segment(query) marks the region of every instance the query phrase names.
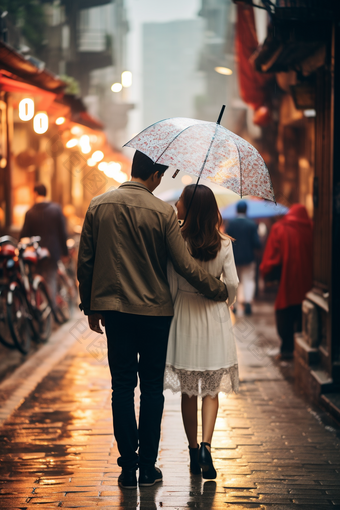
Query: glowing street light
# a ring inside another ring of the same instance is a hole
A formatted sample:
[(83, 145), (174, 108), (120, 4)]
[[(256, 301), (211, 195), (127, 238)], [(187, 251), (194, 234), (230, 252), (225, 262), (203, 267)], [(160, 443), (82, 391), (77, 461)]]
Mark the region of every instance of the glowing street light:
[(123, 172), (121, 170), (121, 166), (119, 163), (115, 162), (110, 162), (106, 168), (104, 170), (105, 175), (108, 177), (112, 178), (116, 181), (120, 183), (125, 183), (128, 179), (127, 175)]
[(124, 71), (121, 76), (121, 82), (123, 87), (130, 87), (132, 84), (132, 73), (129, 71)]
[(73, 126), (71, 129), (71, 133), (74, 135), (81, 135), (83, 131), (82, 130), (79, 126)]
[(91, 150), (90, 140), (88, 135), (82, 135), (80, 138), (79, 142), (80, 148), (83, 154), (88, 154)]
[(117, 82), (115, 83), (111, 86), (111, 90), (116, 93), (120, 92), (122, 89), (122, 84)]
[(104, 170), (108, 167), (108, 163), (106, 162), (100, 162), (98, 165), (98, 169), (101, 171), (106, 171)]
[(89, 158), (87, 161), (87, 165), (91, 167), (95, 166), (97, 162), (92, 158)]
[(62, 125), (65, 121), (65, 117), (58, 117), (55, 122), (57, 126), (58, 125)]
[(66, 143), (66, 148), (72, 148), (78, 145), (78, 140), (75, 138), (71, 139)]
[(19, 104), (19, 116), (20, 120), (24, 121), (28, 121), (32, 119), (34, 115), (34, 102), (33, 100), (29, 98), (24, 98), (26, 99), (21, 100)]
[(98, 150), (96, 151), (92, 154), (92, 159), (96, 162), (97, 162), (101, 161), (104, 157), (104, 153), (102, 151)]
[(225, 75), (232, 75), (233, 73), (233, 71), (229, 68), (220, 66), (216, 66), (218, 67), (215, 67), (215, 71), (220, 74)]
[(42, 134), (46, 132), (48, 129), (49, 124), (49, 120), (47, 114), (43, 112), (38, 112), (35, 116), (33, 120), (33, 127), (34, 131), (38, 134)]

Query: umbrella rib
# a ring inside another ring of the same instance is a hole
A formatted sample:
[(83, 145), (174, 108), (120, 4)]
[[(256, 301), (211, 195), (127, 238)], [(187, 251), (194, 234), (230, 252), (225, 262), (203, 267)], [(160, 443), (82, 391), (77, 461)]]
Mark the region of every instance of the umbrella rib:
[(216, 124), (215, 132), (214, 133), (211, 140), (210, 145), (207, 152), (206, 156), (201, 169), (200, 172), (197, 183), (197, 185), (199, 180), (200, 180), (204, 168), (210, 153), (211, 148), (215, 138), (218, 124)]
[(195, 195), (201, 176), (206, 163), (209, 156), (212, 145), (214, 141), (217, 130), (219, 124), (216, 124), (216, 126), (215, 131), (213, 135), (204, 161), (199, 174), (194, 190), (193, 194), (186, 212), (185, 218), (181, 226), (182, 228), (185, 223)]
[(242, 170), (241, 159), (240, 152), (238, 146), (236, 142), (234, 142), (237, 150), (238, 152), (239, 161), (240, 171), (240, 195), (241, 199), (243, 197), (242, 182)]

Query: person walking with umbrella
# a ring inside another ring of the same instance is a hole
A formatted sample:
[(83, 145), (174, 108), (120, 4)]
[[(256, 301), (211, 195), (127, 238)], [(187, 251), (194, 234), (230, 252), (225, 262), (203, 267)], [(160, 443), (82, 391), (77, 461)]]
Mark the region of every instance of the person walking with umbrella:
[[(79, 247), (78, 274), (81, 308), (88, 317), (90, 329), (103, 334), (100, 323), (105, 326), (108, 345), (108, 358), (112, 379), (112, 406), (115, 437), (120, 455), (118, 463), (122, 470), (118, 480), (121, 487), (132, 489), (137, 487), (136, 471), (139, 466), (139, 486), (150, 486), (162, 480), (162, 472), (154, 466), (157, 459), (164, 399), (163, 392), (163, 383), (169, 330), (173, 312), (173, 308), (167, 276), (167, 260), (171, 260), (176, 271), (200, 292), (212, 300), (225, 301), (229, 295), (225, 284), (199, 266), (189, 253), (182, 237), (174, 209), (168, 204), (156, 198), (152, 193), (160, 183), (167, 167), (154, 162), (141, 152), (136, 151), (132, 162), (131, 181), (122, 184), (118, 189), (93, 198), (86, 214)], [(134, 391), (139, 376), (141, 390), (139, 422), (137, 427), (134, 405)]]
[[(200, 178), (205, 178), (238, 193), (241, 197), (246, 194), (261, 197), (275, 202), (272, 185), (267, 167), (258, 151), (246, 141), (220, 125), (225, 106), (223, 105), (220, 114), (216, 123), (208, 122), (195, 119), (181, 118), (166, 119), (151, 125), (125, 144), (126, 147), (131, 147), (146, 154), (154, 163), (170, 166), (177, 169), (173, 177), (181, 170), (198, 177), (197, 182), (193, 189), (190, 200), (185, 207), (185, 213), (182, 225), (182, 232), (189, 220), (191, 208), (193, 206)], [(201, 449), (201, 465), (214, 477), (214, 470), (208, 444), (204, 444)], [(220, 241), (216, 245), (213, 241), (215, 248), (207, 250), (208, 256), (207, 263), (211, 258), (218, 258), (218, 254), (223, 243), (215, 232), (216, 225), (220, 224), (219, 220), (212, 224), (212, 237)], [(213, 405), (214, 411), (210, 414), (211, 422), (210, 430), (212, 434), (216, 417), (217, 407)], [(178, 271), (178, 261), (174, 268), (179, 275), (187, 277), (183, 269)], [(216, 271), (215, 276), (221, 275), (223, 263)], [(228, 252), (231, 253), (230, 239), (228, 239)], [(196, 443), (194, 455), (198, 452)], [(221, 317), (217, 315), (216, 320), (220, 321)]]
[[(244, 303), (244, 311), (245, 315), (251, 315), (252, 311), (251, 305), (254, 297), (256, 284), (255, 279), (256, 273), (255, 250), (262, 248), (258, 233), (258, 228), (255, 222), (247, 217), (247, 203), (242, 200), (237, 203), (237, 218), (230, 220), (226, 232), (235, 239), (233, 246), (235, 261), (242, 288)], [(234, 310), (236, 313), (236, 306)]]

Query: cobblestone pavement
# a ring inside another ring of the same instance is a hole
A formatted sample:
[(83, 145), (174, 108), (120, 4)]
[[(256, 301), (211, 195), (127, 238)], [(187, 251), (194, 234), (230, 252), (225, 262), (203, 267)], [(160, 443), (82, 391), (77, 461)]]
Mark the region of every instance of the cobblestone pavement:
[(23, 386), (32, 384), (33, 391), (27, 395), (15, 385), (15, 392), (10, 396), (11, 381), (7, 383), (7, 401), (3, 403), (3, 410), (11, 399), (13, 407), (21, 403), (0, 427), (0, 509), (58, 508), (105, 509), (137, 509), (148, 510), (161, 508), (178, 509), (190, 508), (213, 509), (240, 509), (253, 508), (277, 510), (340, 508), (340, 451), (339, 428), (322, 412), (313, 408), (297, 394), (293, 387), (282, 375), (283, 366), (275, 365), (272, 357), (279, 344), (274, 330), (271, 304), (260, 303), (254, 307), (254, 314), (251, 318), (239, 317), (235, 324), (242, 380), (239, 394), (228, 398), (222, 397), (213, 444), (213, 455), (218, 473), (216, 481), (203, 481), (200, 476), (190, 476), (188, 466), (188, 451), (181, 421), (179, 396), (167, 392), (158, 466), (163, 470), (164, 481), (156, 486), (135, 491), (118, 489), (117, 480), (120, 470), (116, 464), (117, 449), (113, 440), (110, 404), (110, 382), (103, 340), (89, 332), (81, 315), (60, 332), (65, 336), (59, 343), (68, 342), (66, 354), (59, 350), (55, 356), (51, 355), (33, 371), (32, 364), (21, 373)]

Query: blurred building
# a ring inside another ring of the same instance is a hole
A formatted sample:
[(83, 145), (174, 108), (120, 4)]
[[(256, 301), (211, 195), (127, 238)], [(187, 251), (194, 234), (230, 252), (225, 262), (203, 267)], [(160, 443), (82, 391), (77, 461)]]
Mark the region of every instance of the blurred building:
[[(226, 109), (222, 124), (233, 130), (233, 121), (235, 105), (235, 100), (239, 99), (237, 84), (235, 78), (234, 47), (235, 15), (235, 6), (228, 0), (202, 0), (201, 8), (199, 14), (204, 24), (204, 35), (200, 52), (199, 69), (203, 72), (204, 80), (204, 87), (201, 95), (196, 98), (196, 109), (198, 118), (214, 122), (217, 120), (222, 105), (226, 104)], [(242, 104), (242, 109), (246, 110), (246, 105)], [(229, 74), (220, 74), (224, 72)]]
[(80, 87), (79, 93), (82, 95), (90, 113), (104, 123), (109, 141), (113, 144), (120, 147), (125, 137), (124, 130), (128, 121), (128, 112), (133, 106), (129, 104), (124, 88), (120, 94), (111, 91), (112, 83), (121, 83), (121, 75), (126, 70), (126, 37), (129, 29), (124, 0), (62, 0), (58, 1), (48, 1), (43, 4), (48, 24), (46, 31), (46, 43), (40, 57), (53, 72), (62, 76), (66, 81), (70, 80), (69, 87)]
[(162, 119), (173, 117), (195, 117), (195, 98), (202, 93), (202, 78), (198, 71), (199, 53), (202, 42), (202, 32), (203, 24), (201, 19), (193, 20), (182, 20), (165, 23), (145, 23), (143, 29), (143, 125), (147, 126)]

